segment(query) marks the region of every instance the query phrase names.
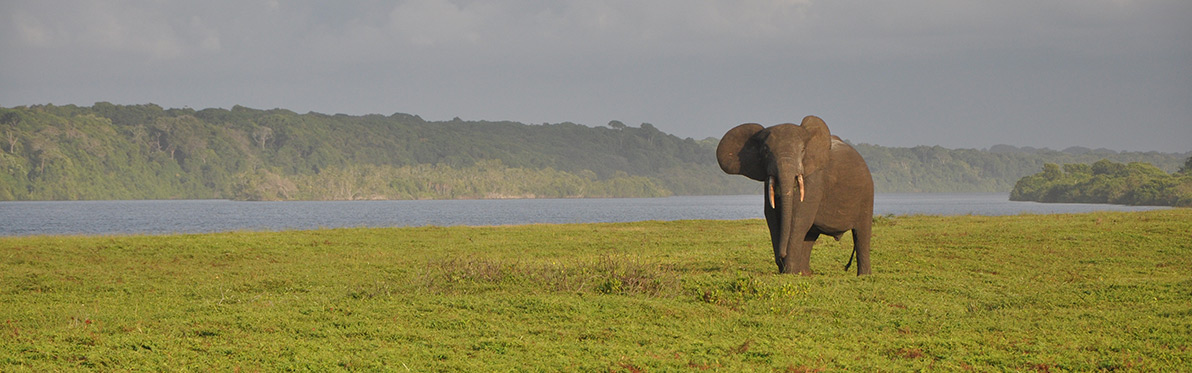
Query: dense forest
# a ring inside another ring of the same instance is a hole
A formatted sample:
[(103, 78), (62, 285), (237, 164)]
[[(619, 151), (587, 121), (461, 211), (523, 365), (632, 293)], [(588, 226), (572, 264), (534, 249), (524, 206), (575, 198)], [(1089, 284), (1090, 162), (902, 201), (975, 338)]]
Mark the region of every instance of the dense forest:
[(1079, 203), (1106, 203), (1131, 205), (1173, 206), (1192, 207), (1192, 156), (1179, 171), (1169, 174), (1152, 165), (1139, 162), (1126, 164), (1103, 160), (1090, 164), (1066, 164), (1062, 166), (1052, 163), (1046, 164), (1041, 172), (1019, 179), (1011, 193), (1010, 200), (1025, 201)]
[[(0, 200), (161, 199), (197, 199), (216, 198), (250, 200), (533, 198), (612, 197), (759, 193), (760, 184), (742, 177), (722, 174), (713, 156), (718, 139), (684, 139), (662, 132), (647, 122), (633, 128), (615, 120), (597, 128), (571, 123), (531, 125), (513, 122), (465, 121), (427, 121), (418, 116), (406, 114), (352, 116), (343, 114), (297, 113), (283, 109), (261, 110), (236, 106), (230, 109), (165, 109), (156, 105), (116, 105), (100, 102), (90, 107), (41, 105), (0, 109)], [(893, 148), (856, 143), (871, 168), (878, 192), (1008, 192), (1019, 178), (1037, 172), (1045, 163), (1090, 163), (1103, 158), (1124, 162), (1147, 162), (1169, 170), (1177, 169), (1188, 154), (1118, 152), (1073, 148), (1061, 151), (1003, 146), (980, 150), (933, 147)]]

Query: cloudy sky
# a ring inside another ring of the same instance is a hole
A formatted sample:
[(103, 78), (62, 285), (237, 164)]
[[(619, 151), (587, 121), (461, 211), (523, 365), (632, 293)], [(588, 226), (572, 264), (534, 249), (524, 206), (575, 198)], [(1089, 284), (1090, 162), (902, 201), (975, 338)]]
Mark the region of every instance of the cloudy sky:
[(682, 137), (718, 137), (735, 124), (796, 122), (809, 113), (823, 117), (834, 133), (852, 141), (892, 146), (939, 145), (951, 148), (985, 148), (998, 143), (1061, 149), (1071, 146), (1177, 152), (1192, 151), (1192, 0), (829, 1), (825, 0), (514, 0), (296, 1), (274, 0), (138, 1), (0, 1), (0, 107), (36, 104), (155, 103), (165, 107), (228, 108), (234, 105), (332, 114), (411, 113), (428, 119), (511, 120), (527, 123), (574, 122), (596, 127), (617, 119), (633, 126), (645, 122)]

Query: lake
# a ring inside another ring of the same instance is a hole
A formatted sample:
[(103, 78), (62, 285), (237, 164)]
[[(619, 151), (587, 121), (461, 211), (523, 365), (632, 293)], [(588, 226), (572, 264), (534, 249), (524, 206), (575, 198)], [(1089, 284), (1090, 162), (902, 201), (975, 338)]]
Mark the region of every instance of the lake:
[[(250, 202), (218, 200), (53, 201), (0, 202), (0, 236), (55, 234), (144, 234), (193, 233), (250, 230), (282, 230), (350, 227), (376, 227), (478, 225), (510, 225), (543, 223), (628, 222), (632, 221), (702, 219), (732, 220), (762, 218), (762, 197), (758, 195), (738, 196), (687, 196), (656, 198), (471, 200), (377, 201), (318, 201)], [(1161, 208), (1095, 204), (1049, 204), (1010, 201), (1005, 193), (960, 193), (956, 194), (878, 194), (875, 199), (875, 215), (901, 215), (918, 214), (941, 215), (997, 215), (1071, 213), (1098, 211), (1137, 211)]]

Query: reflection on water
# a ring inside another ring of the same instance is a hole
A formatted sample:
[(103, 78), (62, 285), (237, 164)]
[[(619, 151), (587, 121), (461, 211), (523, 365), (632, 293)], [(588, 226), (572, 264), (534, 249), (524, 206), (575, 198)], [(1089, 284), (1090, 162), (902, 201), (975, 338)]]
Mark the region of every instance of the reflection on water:
[[(568, 199), (413, 201), (336, 201), (242, 202), (221, 200), (0, 202), (0, 235), (64, 234), (175, 233), (210, 232), (244, 230), (275, 230), (350, 227), (382, 227), (440, 225), (498, 225), (546, 223), (618, 222), (652, 220), (713, 219), (729, 220), (762, 218), (762, 197), (758, 195), (740, 196), (691, 196), (656, 198)], [(1137, 211), (1157, 208), (1087, 204), (1049, 204), (1009, 201), (1005, 193), (962, 194), (877, 194), (874, 214), (991, 215), (1070, 213), (1097, 211)]]

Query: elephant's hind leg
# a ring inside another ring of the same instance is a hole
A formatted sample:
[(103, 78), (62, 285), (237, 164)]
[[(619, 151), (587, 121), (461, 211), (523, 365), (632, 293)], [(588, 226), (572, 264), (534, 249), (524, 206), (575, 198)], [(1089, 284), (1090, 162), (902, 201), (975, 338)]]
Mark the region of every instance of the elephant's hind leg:
[(857, 271), (857, 275), (866, 275), (871, 273), (870, 264), (870, 245), (872, 230), (872, 220), (864, 221), (852, 230), (854, 245), (854, 254), (856, 255)]

